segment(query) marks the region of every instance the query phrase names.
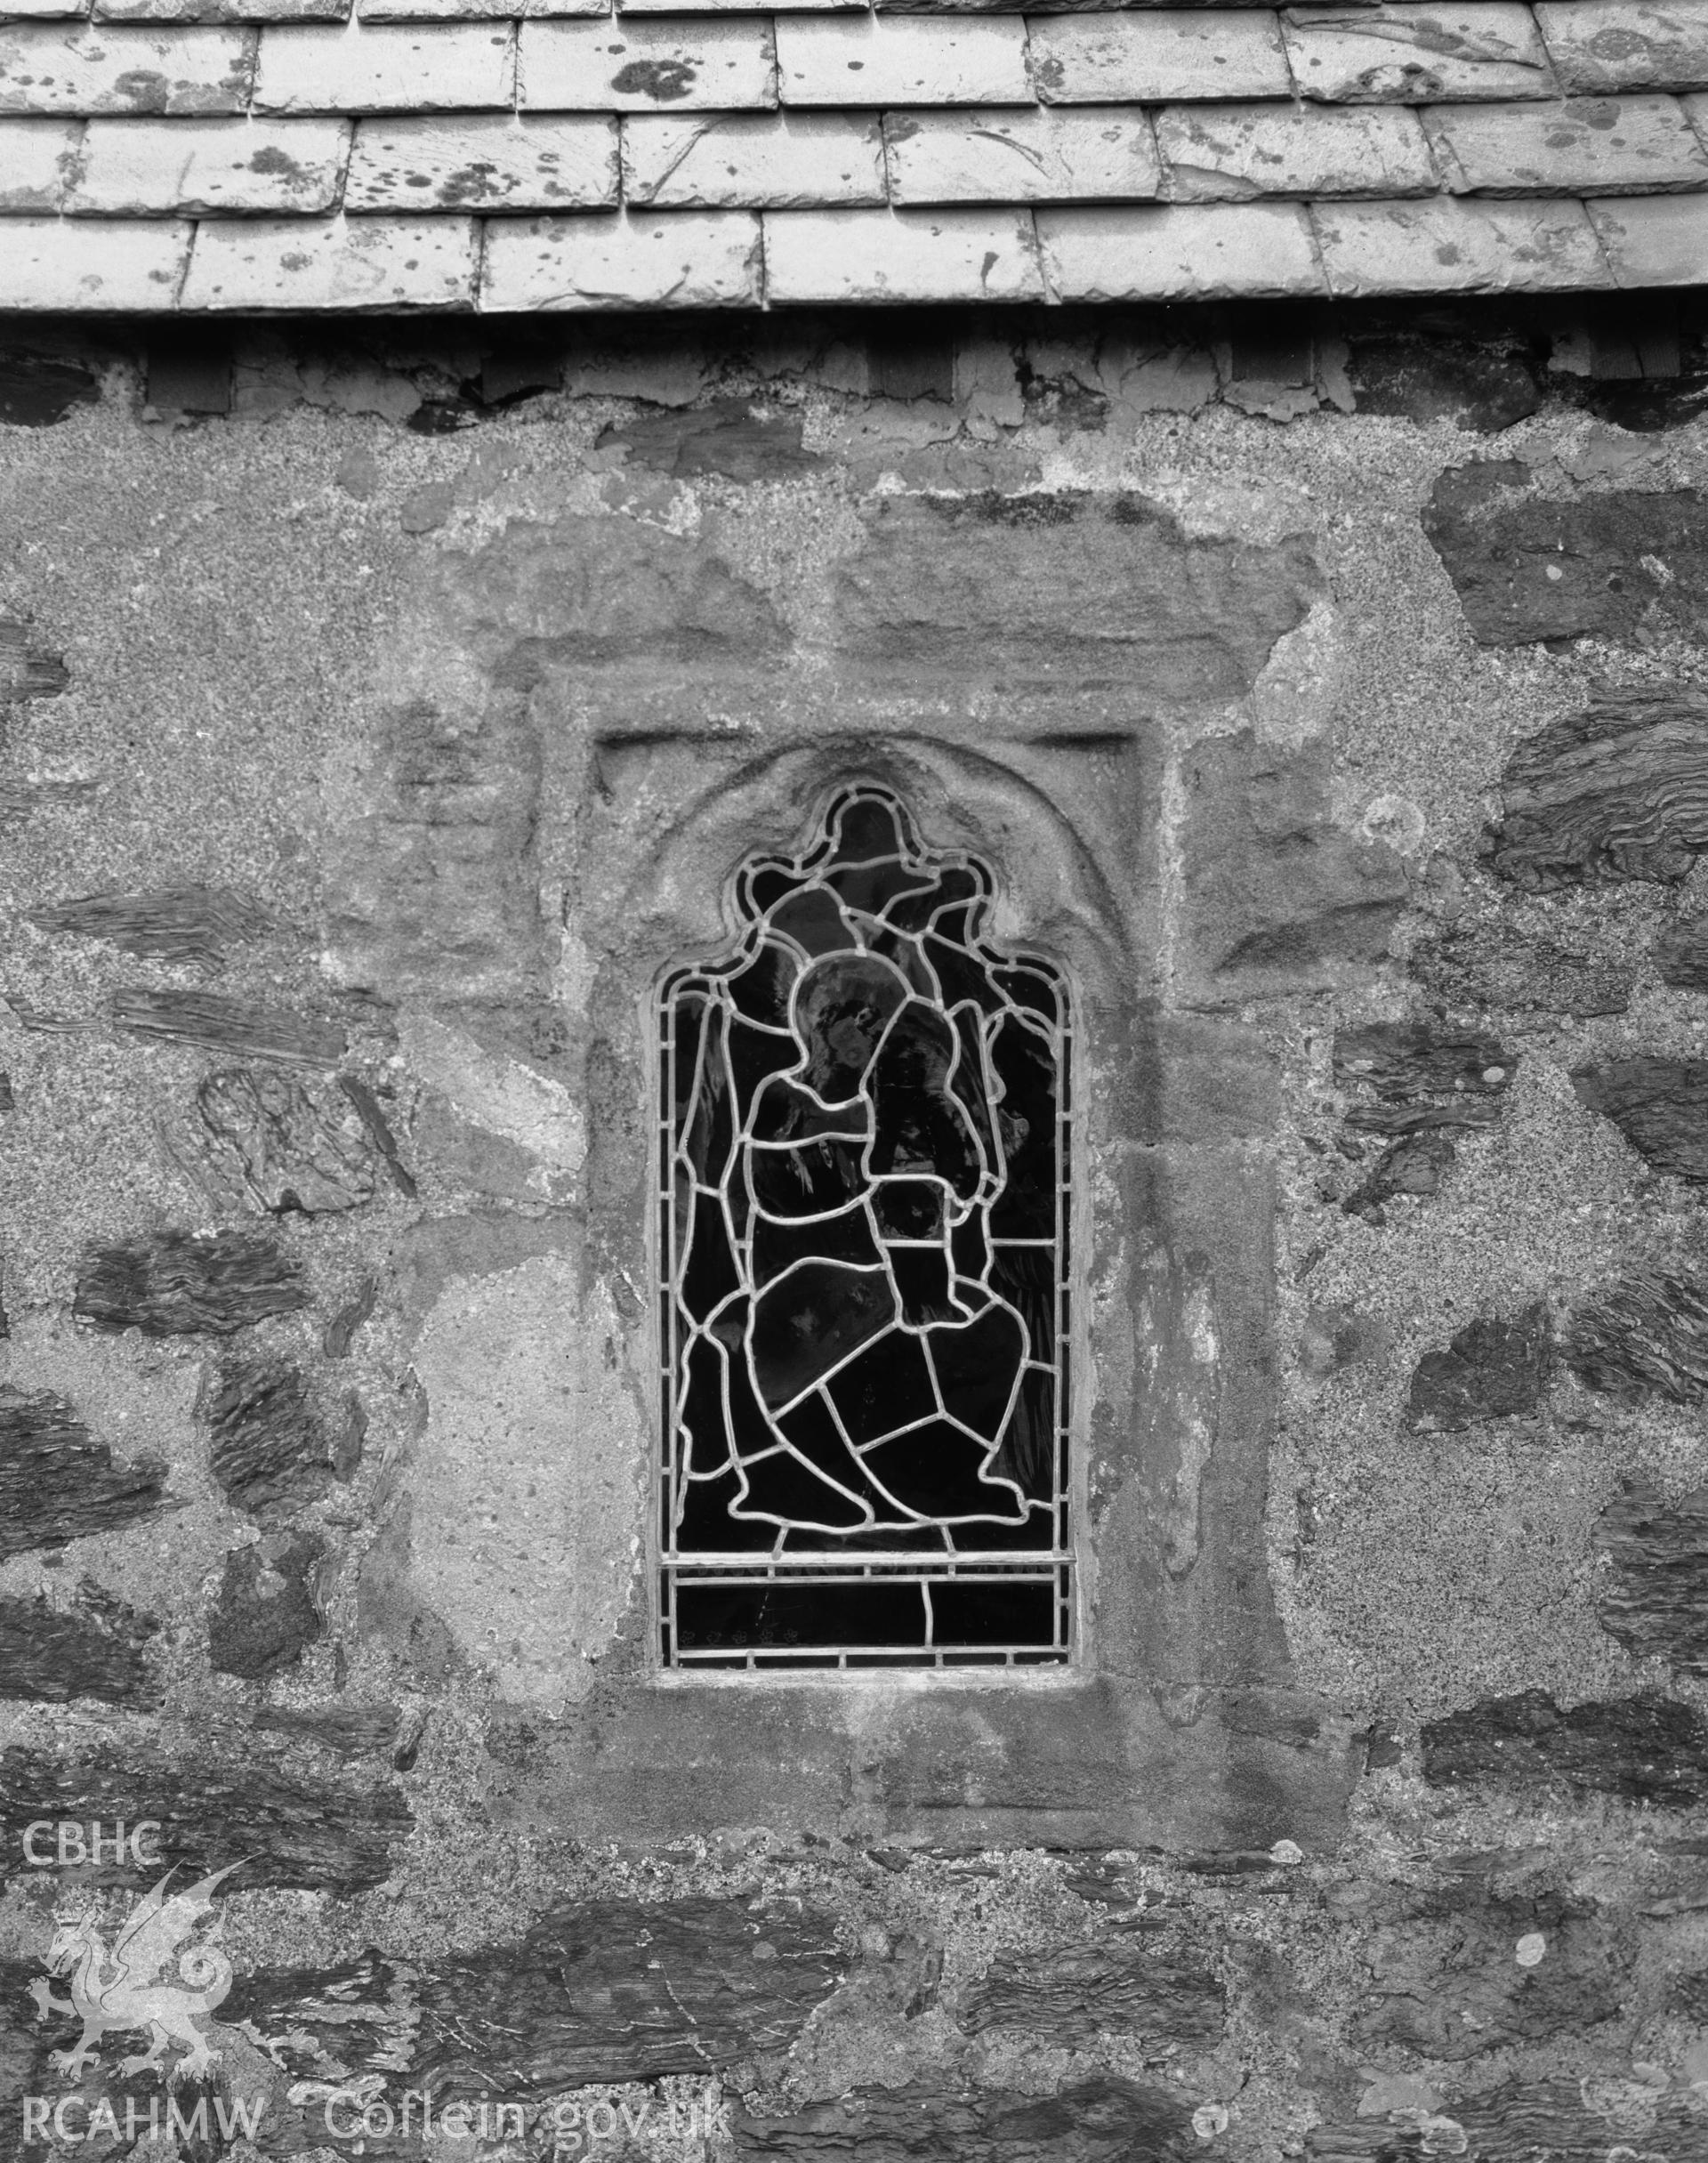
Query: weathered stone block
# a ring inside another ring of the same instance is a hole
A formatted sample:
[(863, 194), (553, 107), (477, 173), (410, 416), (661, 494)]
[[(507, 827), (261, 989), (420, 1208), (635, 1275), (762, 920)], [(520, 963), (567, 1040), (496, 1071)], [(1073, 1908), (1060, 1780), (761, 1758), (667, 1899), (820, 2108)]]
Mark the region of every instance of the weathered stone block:
[(1572, 1069), (1571, 1078), (1576, 1096), (1587, 1108), (1608, 1118), (1654, 1169), (1698, 1182), (1708, 1181), (1708, 1062), (1638, 1056)]
[(1346, 1213), (1366, 1216), (1380, 1223), (1382, 1204), (1401, 1194), (1430, 1195), (1437, 1193), (1456, 1160), (1456, 1150), (1449, 1133), (1423, 1126), (1394, 1141), (1377, 1160), (1367, 1176), (1342, 1204)]
[(1678, 1403), (1695, 1403), (1708, 1396), (1708, 1290), (1694, 1280), (1653, 1269), (1632, 1271), (1585, 1301), (1574, 1313), (1566, 1339), (1566, 1356), (1573, 1372), (1586, 1386), (1633, 1402), (1656, 1394)]
[(0, 119), (0, 213), (9, 215), (31, 212), (52, 213), (60, 208), (79, 132), (76, 122), (36, 117)]
[(1348, 367), (1357, 412), (1380, 416), (1398, 416), (1424, 422), (1448, 417), (1465, 431), (1495, 432), (1512, 425), (1537, 409), (1542, 400), (1534, 372), (1523, 353), (1479, 348), (1459, 341), (1419, 340), (1401, 336), (1352, 339)]
[[(1696, 491), (1607, 491), (1568, 500), (1524, 496), (1529, 469), (1510, 463), (1451, 469), (1438, 479), (1424, 515), (1424, 529), (1454, 583), (1474, 637), (1485, 644), (1505, 646), (1590, 635), (1628, 641), (1651, 612), (1656, 624), (1699, 639), (1708, 623), (1702, 597), (1708, 569), (1708, 518)], [(1578, 725), (1586, 741), (1594, 735), (1623, 732), (1585, 718)]]
[(1648, 0), (1539, 0), (1535, 12), (1547, 51), (1563, 86), (1571, 92), (1601, 95), (1637, 87), (1688, 91), (1708, 84), (1708, 27), (1700, 10), (1688, 0), (1648, 4)]
[(1608, 1701), (1590, 1701), (1562, 1710), (1546, 1691), (1534, 1691), (1487, 1700), (1423, 1727), (1423, 1777), (1433, 1786), (1483, 1782), (1524, 1789), (1560, 1786), (1670, 1807), (1695, 1805), (1708, 1797), (1708, 1723), (1689, 1706), (1650, 1694)]
[(193, 885), (126, 892), (107, 892), (68, 900), (32, 913), (30, 920), (41, 929), (105, 940), (139, 957), (220, 968), (242, 947), (264, 937), (274, 928), (269, 916), (249, 897), (229, 889)]
[(270, 1316), (298, 1311), (310, 1302), (299, 1267), (268, 1232), (232, 1231), (199, 1235), (168, 1230), (86, 1253), (80, 1270), (72, 1312), (110, 1330), (136, 1328), (154, 1336), (205, 1332), (224, 1335)]
[(397, 1740), (400, 1726), (400, 1711), (395, 1703), (367, 1706), (331, 1704), (303, 1707), (263, 1706), (254, 1714), (254, 1726), (263, 1733), (278, 1735), (288, 1740), (309, 1742), (348, 1758), (391, 1751)]
[(1517, 748), (1502, 776), (1504, 818), (1491, 837), (1491, 862), (1495, 872), (1520, 885), (1543, 890), (1572, 883), (1632, 879), (1673, 884), (1684, 878), (1708, 840), (1708, 701), (1687, 695), (1631, 692), (1605, 695), (1585, 711), (1541, 730)]
[[(89, 380), (81, 370), (40, 363), (32, 369), (26, 359), (0, 364), (0, 419), (12, 424), (38, 425), (60, 417), (75, 402), (84, 402), (85, 395), (77, 383)], [(57, 695), (68, 689), (70, 680), (63, 658), (44, 647), (24, 622), (0, 616), (0, 707), (33, 698)]]
[(312, 1408), (300, 1370), (283, 1361), (265, 1358), (229, 1360), (222, 1365), (203, 1408), (211, 1430), (210, 1471), (230, 1504), (262, 1518), (272, 1518), (325, 1493), (330, 1479), (331, 1449)]
[(1511, 1321), (1481, 1316), (1454, 1335), (1446, 1350), (1426, 1353), (1414, 1371), (1408, 1398), (1408, 1418), (1411, 1425), (1457, 1432), (1481, 1421), (1534, 1412), (1546, 1390), (1551, 1365), (1552, 1340), (1546, 1303), (1534, 1302)]
[(280, 1011), (265, 1009), (230, 995), (175, 989), (158, 990), (130, 990), (115, 993), (110, 1006), (117, 1025), (151, 1039), (186, 1044), (237, 1057), (322, 1067), (334, 1066), (345, 1051), (345, 1033), (339, 1025)]
[(1335, 1080), (1351, 1099), (1345, 1123), (1349, 1128), (1385, 1134), (1407, 1134), (1424, 1127), (1481, 1127), (1499, 1123), (1502, 1099), (1516, 1069), (1518, 1057), (1493, 1037), (1453, 1034), (1426, 1022), (1374, 1023), (1336, 1031), (1332, 1061)]
[(1642, 1482), (1633, 1482), (1605, 1510), (1596, 1528), (1595, 1546), (1608, 1566), (1597, 1581), (1596, 1610), (1603, 1627), (1637, 1657), (1663, 1657), (1682, 1674), (1708, 1675), (1708, 1489), (1696, 1489), (1669, 1507), (1656, 1490)]
[[(382, 989), (389, 997), (502, 997), (523, 995), (536, 983), (543, 956), (535, 835), (542, 766), (538, 735), (514, 704), (501, 701), (483, 714), (448, 714), (419, 701), (391, 712), (383, 723), (352, 832), (342, 852), (328, 906), (330, 943), (343, 981)], [(551, 596), (560, 609), (614, 604), (602, 579), (592, 588)]]
[(1188, 755), (1182, 777), (1187, 800), (1182, 872), (1185, 901), (1183, 944), (1203, 996), (1228, 1004), (1260, 987), (1302, 988), (1354, 981), (1386, 952), (1389, 932), (1410, 890), (1402, 861), (1386, 844), (1364, 840), (1335, 825), (1329, 815), (1329, 761), (1321, 747), (1285, 751), (1242, 735), (1208, 739)]
[(963, 2033), (977, 2034), (994, 2027), (1012, 2027), (1040, 2032), (1051, 2046), (1069, 2049), (1092, 2046), (1106, 2032), (1141, 2036), (1151, 2045), (1213, 2046), (1222, 2036), (1224, 1992), (1218, 1980), (1198, 1962), (1157, 1950), (1140, 1930), (1111, 1941), (1072, 1941), (1046, 1949), (1003, 1956), (993, 1962), (982, 1978), (963, 1989), (954, 2017)]
[(372, 1199), (377, 1188), (375, 1153), (354, 1109), (342, 1094), (318, 1100), (290, 1075), (238, 1069), (218, 1072), (200, 1085), (196, 1098), (203, 1150), (213, 1182), (228, 1190), (238, 1204), (277, 1214), (293, 1212), (312, 1216), (350, 1210)]
[(415, 2070), (463, 2094), (486, 2087), (546, 2095), (590, 2083), (640, 2080), (781, 2055), (844, 1975), (850, 1964), (837, 1945), (834, 1917), (795, 1903), (769, 1907), (737, 1898), (693, 1897), (657, 1904), (602, 1900), (560, 1909), (542, 1918), (520, 1941), (444, 1960), (420, 1991), (424, 2020)]
[(1631, 958), (1578, 936), (1532, 937), (1514, 926), (1497, 919), (1454, 928), (1414, 948), (1408, 963), (1412, 975), (1451, 1006), (1488, 1006), (1512, 1012), (1535, 1011), (1583, 1017), (1623, 1013), (1629, 1006), (1632, 978)]
[(852, 657), (917, 673), (941, 669), (1068, 679), (1121, 672), (1143, 710), (1156, 711), (1172, 699), (1237, 696), (1257, 676), (1275, 642), (1308, 614), (1318, 576), (1308, 543), (1297, 538), (1267, 548), (1237, 541), (1188, 537), (1168, 512), (1141, 496), (1061, 494), (958, 500), (903, 496), (882, 497), (866, 512), (866, 545), (838, 568), (834, 644)]
[(51, 1608), (46, 1599), (0, 1598), (0, 1697), (52, 1703), (93, 1699), (139, 1711), (158, 1705), (163, 1693), (146, 1657), (146, 1644), (160, 1627), (154, 1617), (141, 1615), (85, 1578), (72, 1608)]
[(48, 1393), (31, 1394), (0, 1385), (0, 1560), (132, 1524), (175, 1504), (165, 1489), (165, 1465), (148, 1457), (115, 1465), (109, 1445), (95, 1441), (66, 1401)]
[(314, 1574), (323, 1551), (318, 1537), (302, 1533), (238, 1548), (227, 1555), (218, 1599), (208, 1620), (209, 1659), (214, 1670), (252, 1681), (262, 1680), (294, 1664), (321, 1633), (323, 1623), (316, 1597)]
[[(1403, 2049), (1433, 2060), (1464, 2061), (1503, 2048), (1576, 2038), (1620, 2014), (1631, 1954), (1592, 1907), (1552, 1894), (1535, 1899), (1490, 1900), (1472, 1892), (1422, 1901), (1404, 1917), (1378, 1929), (1369, 1952), (1376, 1987), (1354, 2021), (1354, 2037), (1365, 2049)], [(1522, 1940), (1540, 1936), (1543, 1956), (1532, 1966), (1519, 1964), (1513, 1950)]]
[[(21, 1836), (34, 1820), (157, 1821), (157, 1845), (165, 1863), (197, 1876), (246, 1857), (236, 1886), (290, 1886), (349, 1894), (370, 1889), (389, 1876), (397, 1847), (411, 1831), (415, 1820), (395, 1787), (354, 1792), (323, 1783), (286, 1778), (254, 1763), (163, 1757), (143, 1748), (121, 1758), (60, 1759), (26, 1747), (12, 1747), (0, 1754), (0, 1827), (4, 1831), (4, 1872), (9, 1877), (28, 1872)], [(100, 1874), (105, 1882), (153, 1884), (161, 1866), (102, 1863)]]
[(682, 480), (715, 473), (743, 483), (780, 480), (817, 471), (825, 464), (821, 455), (802, 448), (803, 424), (797, 414), (754, 414), (751, 401), (737, 398), (681, 410), (644, 413), (602, 432), (597, 448), (620, 443), (629, 448), (631, 462)]
[(1664, 926), (1655, 940), (1651, 956), (1662, 981), (1675, 989), (1694, 991), (1708, 991), (1708, 922), (1697, 917), (1678, 919)]

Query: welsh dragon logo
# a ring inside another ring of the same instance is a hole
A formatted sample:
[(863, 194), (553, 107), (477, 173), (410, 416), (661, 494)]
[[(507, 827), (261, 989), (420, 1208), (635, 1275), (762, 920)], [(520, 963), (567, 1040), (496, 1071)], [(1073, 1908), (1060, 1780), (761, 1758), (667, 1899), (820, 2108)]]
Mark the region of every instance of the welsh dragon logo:
[(83, 2022), (83, 2032), (74, 2049), (52, 2053), (50, 2063), (74, 2079), (99, 2053), (96, 2047), (109, 2032), (149, 2030), (149, 2048), (122, 2061), (125, 2076), (164, 2067), (169, 2048), (180, 2053), (175, 2065), (166, 2069), (168, 2079), (191, 2078), (210, 2070), (216, 2055), (205, 2027), (232, 1986), (233, 1967), (218, 1943), (222, 1925), (203, 1928), (215, 1914), (214, 1890), (239, 1864), (232, 1864), (170, 1894), (171, 1869), (138, 1904), (109, 1949), (93, 1916), (60, 1918), (46, 1962), (52, 1975), (68, 1977), (69, 1998), (56, 1998), (46, 1977), (29, 1986), (41, 2020), (54, 2013), (76, 2014)]

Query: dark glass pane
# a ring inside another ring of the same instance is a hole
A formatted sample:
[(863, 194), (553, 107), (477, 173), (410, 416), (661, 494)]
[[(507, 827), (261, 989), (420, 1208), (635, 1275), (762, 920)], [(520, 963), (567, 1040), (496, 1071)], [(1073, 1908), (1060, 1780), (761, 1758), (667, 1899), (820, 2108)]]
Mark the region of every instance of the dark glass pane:
[(786, 1449), (743, 1464), (742, 1472), (748, 1492), (734, 1507), (743, 1515), (769, 1519), (778, 1525), (810, 1523), (826, 1529), (850, 1529), (871, 1521), (865, 1501), (845, 1491)]
[(1054, 1634), (1056, 1594), (1053, 1582), (952, 1580), (932, 1584), (933, 1641), (939, 1645), (1035, 1645), (1050, 1642)]
[(922, 1646), (925, 1641), (924, 1604), (920, 1586), (905, 1582), (865, 1582), (834, 1586), (773, 1581), (756, 1585), (679, 1584), (677, 1594), (678, 1636), (682, 1650), (857, 1644)]
[(998, 1247), (994, 1249), (988, 1279), (993, 1293), (1019, 1312), (1028, 1331), (1029, 1356), (1050, 1363), (1054, 1355), (1056, 1280), (1054, 1255), (1049, 1249), (1035, 1247)]
[(753, 1271), (754, 1285), (762, 1287), (800, 1261), (819, 1258), (866, 1266), (882, 1264), (882, 1253), (873, 1231), (870, 1218), (864, 1206), (857, 1206), (839, 1215), (801, 1223), (778, 1222), (768, 1216), (756, 1219), (753, 1228)]
[(928, 1364), (919, 1339), (899, 1329), (888, 1330), (832, 1378), (827, 1386), (846, 1431), (856, 1446), (875, 1441), (903, 1426), (937, 1413), (938, 1406)]
[(727, 979), (729, 995), (737, 1010), (748, 1019), (774, 1029), (787, 1029), (790, 1025), (790, 1004), (800, 965), (797, 957), (780, 946), (768, 942), (761, 946), (750, 964)]
[(976, 1515), (1012, 1521), (1020, 1515), (1024, 1506), (1010, 1487), (997, 1485), (980, 1477), (988, 1449), (946, 1420), (939, 1419), (867, 1450), (863, 1458), (874, 1481), (905, 1508), (932, 1518), (949, 1519)]
[(769, 918), (774, 928), (799, 943), (810, 956), (829, 955), (851, 948), (854, 941), (849, 926), (831, 893), (820, 889), (795, 895), (774, 908)]
[(1003, 1306), (993, 1305), (976, 1320), (958, 1327), (933, 1328), (924, 1339), (937, 1378), (945, 1411), (990, 1442), (998, 1440), (1027, 1350), (1024, 1327), (1018, 1316)]
[(1052, 1490), (1055, 1474), (1056, 1446), (1054, 1376), (1051, 1372), (1028, 1368), (1021, 1376), (1019, 1396), (994, 1467), (1000, 1475), (1014, 1479), (1028, 1498), (1047, 1499)]
[(854, 798), (846, 804), (835, 820), (835, 858), (845, 863), (856, 863), (880, 857), (899, 857), (903, 852), (902, 838), (894, 810), (882, 801), (869, 796)]
[(741, 1520), (731, 1513), (741, 1492), (738, 1479), (732, 1469), (711, 1480), (689, 1481), (684, 1486), (679, 1544), (682, 1549), (715, 1552), (769, 1551), (775, 1543), (776, 1527), (759, 1520)]
[(742, 1280), (734, 1256), (721, 1199), (702, 1190), (695, 1195), (692, 1231), (682, 1275), (682, 1303), (689, 1317), (696, 1322), (705, 1322), (725, 1298), (740, 1288)]
[(1055, 1529), (1050, 1511), (1032, 1508), (1025, 1517), (1010, 1523), (993, 1523), (987, 1521), (950, 1528), (950, 1544), (958, 1554), (972, 1553), (1049, 1551), (1055, 1546)]
[(1001, 1093), (998, 1112), (1007, 1160), (1007, 1181), (1002, 1196), (991, 1211), (991, 1231), (995, 1238), (1054, 1238), (1057, 1223), (1057, 1149), (1054, 1063), (1048, 1045), (1031, 1029), (1011, 1017), (998, 1025), (991, 1057)]
[(894, 1319), (894, 1293), (886, 1275), (823, 1263), (805, 1263), (761, 1293), (756, 1303), (753, 1335), (753, 1374), (767, 1405), (782, 1406), (826, 1375), (858, 1346), (888, 1327)]

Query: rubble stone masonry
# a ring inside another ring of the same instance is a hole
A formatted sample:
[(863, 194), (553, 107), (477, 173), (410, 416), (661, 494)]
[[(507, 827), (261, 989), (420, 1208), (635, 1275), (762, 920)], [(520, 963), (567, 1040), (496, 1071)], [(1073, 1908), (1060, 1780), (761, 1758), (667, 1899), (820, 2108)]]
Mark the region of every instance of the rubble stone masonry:
[[(0, 2156), (574, 2156), (1093, 2163), (1192, 2157), (1701, 2163), (1708, 2149), (1708, 323), (1689, 302), (1264, 314), (1009, 312), (583, 324), (232, 325), (215, 340), (12, 325), (0, 370)], [(999, 939), (1052, 954), (1074, 984), (1075, 1658), (1066, 1669), (699, 1676), (657, 1666), (657, 984), (729, 938), (729, 879), (747, 853), (800, 846), (832, 789), (866, 779), (904, 797), (928, 843), (995, 867)], [(83, 2063), (78, 1946), (113, 1944), (166, 1865), (222, 1917), (218, 1951), (179, 1971), (188, 1906), (147, 1986), (189, 1992), (201, 2026), (149, 2053), (145, 2006), (113, 1980)], [(867, 187), (880, 138), (800, 120), (787, 157)], [(634, 133), (623, 155), (655, 191), (709, 141)], [(1059, 111), (1039, 157), (1148, 158)], [(959, 151), (934, 122), (887, 145), (902, 180)], [(609, 172), (609, 131), (563, 122), (565, 171)], [(803, 79), (847, 34), (827, 16), (777, 58)], [(1486, 154), (1472, 116), (1433, 146), (1469, 168)]]

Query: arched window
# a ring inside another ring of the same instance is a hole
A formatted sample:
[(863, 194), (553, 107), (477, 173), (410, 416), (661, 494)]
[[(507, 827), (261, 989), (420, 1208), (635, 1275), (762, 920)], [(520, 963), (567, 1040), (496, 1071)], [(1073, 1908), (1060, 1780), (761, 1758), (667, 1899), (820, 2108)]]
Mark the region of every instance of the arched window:
[(661, 994), (660, 1244), (664, 1411), (661, 1647), (665, 1666), (697, 1669), (1037, 1665), (1068, 1659), (1072, 1608), (1067, 1481), (1070, 1011), (1064, 974), (1042, 956), (999, 950), (986, 935), (995, 883), (989, 868), (965, 852), (926, 851), (894, 794), (864, 783), (836, 795), (802, 854), (749, 860), (736, 880), (741, 937), (727, 960), (673, 973)]

